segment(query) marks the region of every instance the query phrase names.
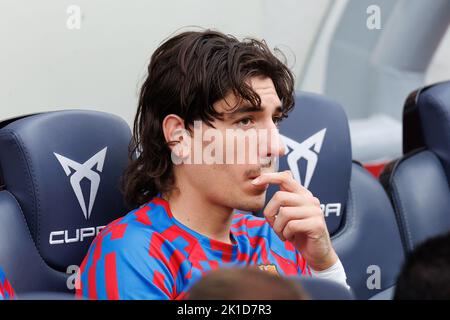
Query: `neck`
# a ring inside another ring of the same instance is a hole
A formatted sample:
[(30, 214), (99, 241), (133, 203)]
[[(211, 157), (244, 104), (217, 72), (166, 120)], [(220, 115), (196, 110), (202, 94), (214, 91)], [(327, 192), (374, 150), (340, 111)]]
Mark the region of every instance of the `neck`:
[(233, 209), (220, 206), (211, 202), (203, 195), (198, 194), (194, 188), (175, 188), (172, 192), (163, 194), (163, 198), (168, 201), (173, 217), (189, 228), (211, 239), (226, 243), (231, 244), (230, 233), (233, 213)]

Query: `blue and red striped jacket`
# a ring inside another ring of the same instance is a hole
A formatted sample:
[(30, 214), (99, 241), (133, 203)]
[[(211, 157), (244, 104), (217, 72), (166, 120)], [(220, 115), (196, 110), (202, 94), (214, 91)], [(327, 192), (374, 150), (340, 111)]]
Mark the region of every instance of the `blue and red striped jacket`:
[(109, 224), (101, 232), (94, 240), (81, 266), (77, 283), (77, 296), (92, 299), (182, 299), (192, 284), (206, 273), (220, 267), (257, 265), (262, 269), (276, 271), (281, 275), (292, 276), (311, 275), (310, 270), (301, 254), (288, 241), (282, 242), (264, 219), (247, 214), (234, 214), (231, 228), (232, 244), (224, 243), (210, 239), (188, 228), (174, 218), (166, 201), (157, 197), (148, 203)]
[(14, 291), (8, 280), (5, 275), (5, 274), (1, 268), (0, 269), (0, 300), (9, 299), (15, 298), (14, 297)]

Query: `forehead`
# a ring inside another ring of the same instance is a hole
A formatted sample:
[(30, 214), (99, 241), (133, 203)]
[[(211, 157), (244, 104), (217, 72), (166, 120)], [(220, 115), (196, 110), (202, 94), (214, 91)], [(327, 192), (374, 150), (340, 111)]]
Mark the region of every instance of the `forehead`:
[(267, 104), (271, 104), (280, 105), (281, 102), (278, 96), (274, 85), (272, 79), (268, 78), (258, 77), (252, 77), (249, 81), (252, 88), (261, 98)]
[[(263, 108), (275, 109), (281, 106), (281, 101), (277, 93), (274, 85), (272, 79), (265, 77), (251, 77), (248, 81), (253, 90), (258, 94), (261, 100), (261, 104)], [(224, 112), (226, 113), (234, 109), (236, 105), (241, 105), (245, 102), (240, 100), (235, 94), (231, 92), (226, 95), (225, 99), (221, 100), (217, 102), (215, 107), (218, 112)]]

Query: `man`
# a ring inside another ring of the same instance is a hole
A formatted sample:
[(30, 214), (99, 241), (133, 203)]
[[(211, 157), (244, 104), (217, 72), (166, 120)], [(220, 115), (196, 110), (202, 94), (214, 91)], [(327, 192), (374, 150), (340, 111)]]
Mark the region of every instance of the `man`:
[(1, 268), (0, 269), (0, 300), (3, 300), (10, 299), (14, 298), (14, 291), (8, 280), (5, 275), (5, 274)]
[(435, 237), (428, 240), (416, 247), (408, 256), (401, 271), (397, 281), (394, 297), (395, 300), (450, 300), (450, 233)]
[[(318, 199), (294, 180), (290, 172), (275, 172), (276, 159), (285, 152), (276, 126), (293, 107), (294, 81), (290, 70), (272, 53), (264, 42), (253, 40), (239, 41), (231, 36), (208, 30), (201, 32), (186, 32), (168, 39), (153, 53), (148, 69), (148, 76), (142, 87), (134, 128), (134, 141), (131, 152), (131, 161), (125, 173), (124, 192), (126, 200), (135, 209), (106, 227), (94, 241), (81, 266), (77, 294), (92, 299), (181, 299), (193, 283), (209, 271), (225, 266), (257, 265), (260, 269), (286, 276), (311, 274), (334, 279), (346, 285), (345, 272), (332, 246)], [(264, 207), (266, 190), (269, 184), (277, 184), (280, 188), (264, 209), (265, 219), (242, 213), (238, 214), (233, 210), (256, 211)], [(241, 142), (240, 149), (233, 146), (236, 141)]]

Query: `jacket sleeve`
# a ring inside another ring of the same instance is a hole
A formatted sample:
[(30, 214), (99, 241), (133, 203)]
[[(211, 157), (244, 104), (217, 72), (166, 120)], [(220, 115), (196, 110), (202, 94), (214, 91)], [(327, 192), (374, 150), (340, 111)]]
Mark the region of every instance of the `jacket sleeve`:
[(0, 269), (0, 300), (13, 299), (15, 295), (14, 292), (14, 291), (5, 274), (1, 268)]

